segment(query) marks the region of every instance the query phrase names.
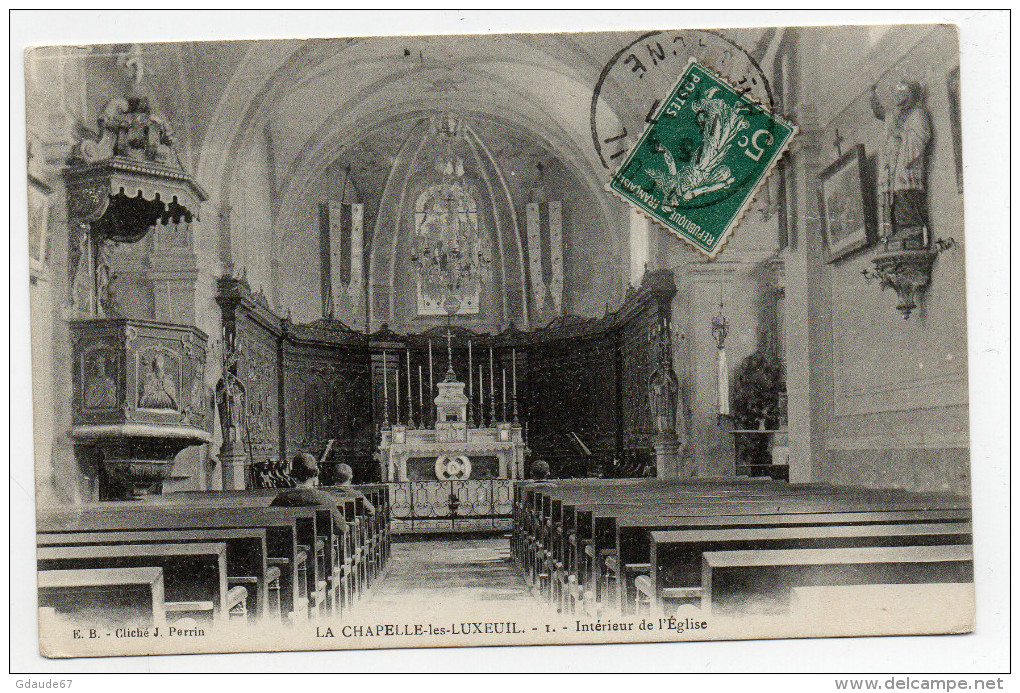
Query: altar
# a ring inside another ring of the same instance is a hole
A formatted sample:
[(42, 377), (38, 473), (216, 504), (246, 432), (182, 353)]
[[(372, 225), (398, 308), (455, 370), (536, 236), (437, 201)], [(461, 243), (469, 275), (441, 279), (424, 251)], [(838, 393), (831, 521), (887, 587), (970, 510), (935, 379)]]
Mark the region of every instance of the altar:
[(451, 429), (409, 429), (404, 426), (394, 426), (388, 431), (383, 431), (380, 449), (380, 470), (382, 479), (386, 482), (509, 479), (523, 478), (524, 446), (521, 427), (499, 422), (495, 427)]
[(395, 532), (427, 532), (505, 530), (510, 527), (513, 480), (523, 478), (525, 446), (522, 427), (517, 422), (493, 421), (489, 425), (471, 426), (467, 414), (468, 398), (464, 393), (465, 384), (455, 380), (451, 371), (445, 380), (436, 384), (439, 392), (435, 399), (436, 414), (434, 428), (415, 428), (400, 424), (384, 427), (377, 456), (380, 466), (380, 477), (391, 486), (391, 518)]

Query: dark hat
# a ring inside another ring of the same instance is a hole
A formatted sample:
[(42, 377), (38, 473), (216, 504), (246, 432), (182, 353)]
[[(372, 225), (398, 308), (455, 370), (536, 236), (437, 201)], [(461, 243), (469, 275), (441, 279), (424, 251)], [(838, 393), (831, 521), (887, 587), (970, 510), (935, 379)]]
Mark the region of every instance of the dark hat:
[(302, 452), (294, 456), (290, 475), (298, 481), (304, 481), (319, 476), (319, 470), (318, 465), (314, 457), (310, 453)]
[(531, 469), (533, 478), (543, 479), (548, 477), (551, 471), (548, 462), (541, 460), (537, 460), (532, 465)]

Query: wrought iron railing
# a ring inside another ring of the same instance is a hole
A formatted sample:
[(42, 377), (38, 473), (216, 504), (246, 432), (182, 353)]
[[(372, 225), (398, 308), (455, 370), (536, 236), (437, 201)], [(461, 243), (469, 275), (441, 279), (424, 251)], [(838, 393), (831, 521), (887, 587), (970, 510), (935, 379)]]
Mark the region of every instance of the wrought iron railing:
[(393, 531), (398, 532), (502, 531), (510, 529), (512, 508), (512, 479), (488, 479), (484, 480), (415, 481), (389, 483), (391, 494), (391, 518)]

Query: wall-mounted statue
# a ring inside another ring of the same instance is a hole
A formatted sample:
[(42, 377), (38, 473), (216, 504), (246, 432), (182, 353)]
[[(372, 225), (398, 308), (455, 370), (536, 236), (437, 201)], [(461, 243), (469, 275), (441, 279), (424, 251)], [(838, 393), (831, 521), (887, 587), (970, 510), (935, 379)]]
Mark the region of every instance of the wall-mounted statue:
[(923, 103), (923, 89), (919, 83), (911, 80), (901, 80), (895, 87), (895, 112), (889, 117), (877, 94), (877, 84), (871, 87), (871, 104), (875, 117), (886, 123), (887, 131), (885, 143), (880, 153), (877, 173), (878, 177), (880, 236), (887, 243), (895, 243), (903, 249), (923, 249), (930, 245), (927, 216), (926, 191), (927, 157), (932, 134), (930, 116)]

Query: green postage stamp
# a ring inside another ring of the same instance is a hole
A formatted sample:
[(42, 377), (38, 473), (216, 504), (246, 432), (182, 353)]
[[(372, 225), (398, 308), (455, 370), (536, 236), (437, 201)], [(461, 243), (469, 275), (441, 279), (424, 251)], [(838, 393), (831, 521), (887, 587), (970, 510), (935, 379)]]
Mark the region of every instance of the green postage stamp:
[(796, 127), (748, 98), (706, 67), (692, 59), (636, 144), (610, 182), (608, 188), (712, 258), (716, 255), (795, 134)]

